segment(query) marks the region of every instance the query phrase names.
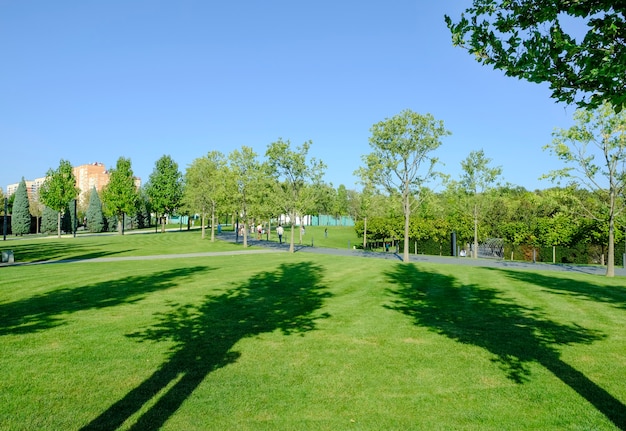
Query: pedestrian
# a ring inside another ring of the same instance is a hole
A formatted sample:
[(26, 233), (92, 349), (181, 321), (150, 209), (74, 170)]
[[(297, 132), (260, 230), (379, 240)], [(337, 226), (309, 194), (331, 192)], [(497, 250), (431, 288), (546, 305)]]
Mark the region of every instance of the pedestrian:
[(328, 230), (326, 227), (324, 233), (326, 239), (328, 236)]
[(282, 237), (284, 233), (284, 229), (283, 229), (282, 225), (279, 224), (279, 225), (276, 230), (276, 232), (278, 236), (279, 240), (279, 244), (282, 244)]

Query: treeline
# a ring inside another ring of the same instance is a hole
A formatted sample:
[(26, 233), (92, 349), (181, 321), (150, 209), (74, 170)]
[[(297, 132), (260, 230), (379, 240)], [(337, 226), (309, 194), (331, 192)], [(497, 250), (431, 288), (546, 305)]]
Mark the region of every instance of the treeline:
[[(504, 244), (503, 254), (506, 259), (529, 260), (563, 263), (594, 264), (606, 264), (609, 227), (603, 220), (607, 211), (602, 193), (571, 187), (531, 191), (511, 185), (495, 187), (478, 195), (470, 194), (456, 182), (450, 182), (443, 191), (422, 190), (420, 202), (412, 211), (409, 225), (410, 251), (420, 253), (451, 255), (451, 233), (455, 233), (458, 251), (472, 249), (476, 225), (479, 244), (494, 239), (502, 239)], [(357, 234), (362, 237), (366, 231), (368, 243), (379, 245), (385, 242), (399, 243), (403, 247), (404, 221), (400, 198), (382, 194), (375, 194), (365, 198), (370, 201), (368, 214), (359, 214), (355, 227)], [(624, 230), (626, 226), (626, 218), (622, 212), (616, 224), (615, 236), (618, 252), (615, 257), (615, 263), (621, 265), (624, 248)], [(350, 208), (359, 208), (358, 204), (350, 203)], [(357, 193), (358, 198), (363, 199), (362, 194)], [(475, 214), (479, 219), (475, 226)], [(593, 218), (586, 212), (593, 212)]]

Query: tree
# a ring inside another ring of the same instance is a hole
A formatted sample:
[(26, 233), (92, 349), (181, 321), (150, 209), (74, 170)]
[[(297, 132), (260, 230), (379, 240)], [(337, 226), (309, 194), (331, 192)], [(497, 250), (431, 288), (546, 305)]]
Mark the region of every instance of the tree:
[(409, 262), (409, 235), (410, 219), (413, 203), (419, 201), (419, 195), (423, 185), (432, 179), (436, 175), (434, 168), (438, 160), (430, 154), (440, 146), (442, 137), (451, 134), (444, 127), (443, 121), (435, 120), (431, 114), (421, 115), (408, 109), (393, 117), (373, 125), (369, 142), (373, 152), (362, 157), (366, 167), (361, 168), (356, 172), (362, 178), (362, 182), (385, 188), (389, 193), (398, 193), (401, 197), (404, 219), (404, 239), (403, 262)]
[(275, 181), (275, 195), (278, 196), (284, 210), (291, 217), (291, 235), (289, 251), (293, 253), (295, 249), (294, 225), (297, 216), (302, 216), (315, 207), (317, 193), (325, 167), (324, 163), (313, 158), (308, 158), (308, 153), (312, 144), (310, 140), (292, 150), (290, 140), (284, 141), (280, 138), (275, 142), (269, 144), (266, 153), (271, 171)]
[(44, 206), (42, 214), (41, 232), (48, 234), (57, 231), (59, 222), (58, 216), (58, 212), (46, 206)]
[(88, 228), (91, 232), (98, 233), (103, 231), (105, 226), (105, 221), (103, 212), (102, 207), (102, 203), (95, 187), (93, 187), (91, 193), (90, 192), (89, 205), (86, 213), (87, 225)]
[(61, 233), (61, 219), (62, 215), (66, 210), (70, 202), (78, 197), (79, 190), (76, 186), (76, 182), (70, 162), (62, 159), (57, 170), (49, 169), (47, 173), (46, 178), (39, 191), (40, 198), (43, 204), (57, 212), (57, 226), (58, 236), (60, 239)]
[(212, 151), (203, 157), (195, 159), (188, 168), (185, 175), (185, 182), (186, 186), (183, 198), (184, 205), (192, 211), (200, 213), (202, 225), (202, 238), (205, 238), (206, 215), (210, 213), (211, 219), (211, 241), (215, 241), (215, 222), (216, 210), (219, 204), (224, 202), (227, 194), (227, 181), (229, 177), (226, 171), (227, 163), (224, 155), (218, 151)]
[(471, 151), (467, 158), (461, 162), (463, 173), (461, 183), (467, 193), (472, 201), (472, 208), (474, 228), (473, 245), (473, 257), (478, 258), (478, 227), (482, 206), (482, 199), (484, 195), (495, 182), (500, 175), (502, 171), (501, 167), (489, 167), (490, 159), (485, 157), (483, 149), (476, 151)]
[(146, 192), (150, 199), (150, 203), (157, 214), (161, 216), (161, 231), (165, 232), (165, 219), (166, 215), (171, 215), (180, 207), (184, 188), (183, 176), (179, 170), (178, 165), (169, 155), (164, 155), (158, 160), (146, 186)]
[[(467, 49), (479, 62), (504, 71), (506, 75), (538, 83), (543, 82), (549, 83), (553, 98), (568, 103), (577, 103), (579, 107), (597, 108), (605, 101), (611, 104), (618, 113), (626, 103), (626, 3), (612, 0), (578, 1), (546, 0), (474, 0), (472, 7), (468, 8), (456, 24), (449, 16), (445, 17), (454, 45)], [(581, 23), (588, 29), (583, 38), (577, 38), (575, 34)]]
[(124, 231), (124, 225), (123, 220), (125, 214), (133, 214), (136, 208), (137, 190), (131, 164), (131, 160), (127, 158), (121, 157), (116, 161), (116, 167), (109, 169), (109, 183), (102, 189), (102, 202), (104, 205), (105, 211), (108, 215), (117, 217), (117, 225), (118, 233), (123, 235)]
[(29, 203), (26, 185), (24, 178), (22, 178), (15, 193), (15, 200), (13, 206), (11, 221), (11, 228), (14, 235), (22, 235), (30, 233), (31, 217), (29, 209)]
[(242, 146), (241, 151), (235, 150), (229, 154), (230, 165), (232, 178), (234, 184), (233, 205), (238, 216), (238, 220), (243, 224), (243, 246), (247, 248), (247, 239), (250, 215), (260, 196), (258, 192), (258, 187), (264, 176), (263, 167), (259, 162), (256, 154), (250, 147)]
[(602, 220), (608, 227), (608, 253), (606, 276), (614, 277), (614, 247), (616, 219), (625, 207), (623, 197), (626, 190), (626, 112), (622, 111), (617, 114), (607, 102), (593, 111), (579, 109), (574, 113), (575, 125), (568, 129), (558, 129), (553, 134), (553, 142), (544, 147), (565, 164), (565, 168), (548, 173), (544, 176), (551, 179), (562, 178), (570, 178), (576, 185), (598, 192), (607, 211), (592, 211), (581, 205), (589, 218)]

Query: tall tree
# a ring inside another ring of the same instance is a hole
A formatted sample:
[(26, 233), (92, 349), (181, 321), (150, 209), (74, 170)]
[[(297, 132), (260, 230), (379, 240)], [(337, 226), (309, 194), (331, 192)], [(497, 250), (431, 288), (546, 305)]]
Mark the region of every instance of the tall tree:
[(49, 169), (47, 173), (46, 178), (39, 191), (40, 198), (43, 204), (57, 212), (57, 224), (58, 236), (60, 239), (61, 233), (61, 217), (66, 210), (70, 202), (78, 196), (79, 190), (76, 186), (76, 180), (70, 162), (62, 159), (59, 166), (56, 170)]
[(359, 171), (359, 175), (368, 183), (385, 188), (388, 192), (400, 194), (402, 202), (404, 221), (404, 238), (403, 261), (409, 262), (409, 242), (410, 218), (413, 204), (419, 201), (419, 196), (424, 184), (431, 180), (436, 175), (434, 168), (438, 160), (430, 154), (441, 145), (441, 138), (451, 133), (445, 129), (443, 122), (435, 119), (431, 114), (420, 115), (410, 110), (405, 110), (399, 114), (373, 125), (369, 142), (373, 152), (362, 157), (365, 164)]
[(220, 151), (211, 151), (205, 156), (195, 159), (187, 169), (185, 176), (185, 189), (183, 197), (183, 203), (191, 211), (200, 213), (202, 225), (202, 238), (205, 238), (206, 215), (210, 214), (211, 220), (211, 241), (215, 241), (215, 224), (216, 212), (219, 204), (225, 201), (228, 189), (228, 180), (230, 176), (226, 170), (227, 166), (227, 162), (225, 157)]
[(289, 251), (293, 253), (295, 249), (295, 242), (294, 227), (296, 218), (304, 215), (315, 206), (316, 192), (320, 190), (320, 185), (325, 166), (323, 162), (307, 155), (313, 141), (307, 141), (293, 150), (289, 140), (285, 141), (279, 138), (276, 142), (269, 144), (266, 151), (266, 155), (275, 181), (275, 195), (280, 197), (283, 210), (291, 217), (291, 235)]
[(172, 214), (180, 207), (184, 189), (184, 183), (182, 174), (179, 170), (178, 165), (169, 155), (165, 155), (156, 161), (155, 167), (149, 178), (148, 184), (145, 186), (146, 192), (150, 199), (151, 204), (156, 213), (161, 216), (161, 231), (165, 232), (165, 217)]
[(467, 158), (461, 162), (463, 171), (461, 183), (472, 200), (472, 207), (474, 228), (473, 247), (472, 251), (474, 259), (478, 257), (478, 231), (479, 219), (482, 215), (481, 212), (484, 195), (494, 184), (500, 175), (502, 171), (501, 167), (489, 167), (491, 159), (485, 157), (483, 149), (475, 151), (471, 151)]
[(553, 142), (545, 147), (567, 166), (546, 174), (547, 179), (566, 178), (572, 179), (574, 183), (590, 190), (594, 190), (600, 194), (607, 211), (601, 212), (586, 210), (586, 215), (593, 219), (601, 218), (608, 226), (608, 254), (606, 276), (614, 277), (614, 255), (615, 221), (625, 207), (623, 197), (626, 190), (626, 111), (616, 113), (607, 102), (592, 112), (581, 108), (574, 113), (575, 125), (568, 129), (559, 129), (553, 132)]
[(25, 180), (22, 178), (15, 193), (15, 200), (13, 206), (11, 221), (11, 228), (14, 235), (22, 235), (30, 233), (31, 217), (29, 209), (29, 200)]
[(95, 187), (93, 187), (90, 194), (89, 201), (89, 205), (86, 213), (87, 225), (90, 232), (98, 233), (103, 231), (105, 226), (105, 221), (103, 212), (102, 207), (102, 203), (100, 199), (99, 195)]
[(123, 235), (124, 231), (124, 224), (123, 222), (125, 214), (134, 214), (136, 206), (137, 194), (137, 190), (130, 158), (120, 157), (116, 163), (116, 167), (109, 169), (109, 183), (102, 189), (102, 203), (104, 204), (105, 212), (110, 215), (116, 216), (118, 233)]
[[(549, 83), (553, 98), (569, 103), (575, 102), (581, 107), (595, 108), (606, 102), (611, 104), (618, 113), (626, 103), (626, 2), (611, 0), (577, 1), (547, 0), (473, 0), (473, 6), (467, 9), (458, 22), (454, 23), (450, 17), (444, 17), (452, 35), (453, 43), (466, 49), (480, 62), (504, 71), (506, 75), (538, 83), (543, 82)], [(583, 38), (577, 37), (576, 33), (581, 26), (588, 28)]]
[(247, 248), (247, 241), (250, 221), (250, 217), (254, 212), (254, 208), (258, 203), (260, 196), (258, 189), (260, 183), (264, 177), (263, 165), (259, 162), (257, 155), (250, 147), (242, 146), (241, 150), (234, 150), (229, 154), (230, 168), (233, 183), (235, 185), (232, 196), (233, 205), (243, 228), (243, 246)]

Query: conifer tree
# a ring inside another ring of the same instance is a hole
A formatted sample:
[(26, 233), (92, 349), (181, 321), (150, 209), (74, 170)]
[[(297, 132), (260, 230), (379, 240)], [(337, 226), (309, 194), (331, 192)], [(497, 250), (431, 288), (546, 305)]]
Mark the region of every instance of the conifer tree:
[(31, 217), (29, 210), (29, 203), (25, 180), (22, 178), (15, 193), (15, 198), (13, 206), (13, 211), (11, 219), (11, 228), (14, 235), (22, 235), (30, 233)]
[(41, 232), (49, 234), (53, 233), (57, 231), (58, 223), (58, 212), (46, 206), (45, 206), (43, 210), (42, 220), (41, 225)]
[(90, 232), (98, 233), (103, 231), (105, 226), (105, 221), (102, 208), (102, 204), (99, 196), (97, 191), (94, 186), (91, 193), (88, 207), (86, 216), (87, 220), (87, 227)]

